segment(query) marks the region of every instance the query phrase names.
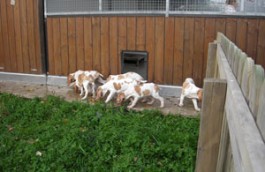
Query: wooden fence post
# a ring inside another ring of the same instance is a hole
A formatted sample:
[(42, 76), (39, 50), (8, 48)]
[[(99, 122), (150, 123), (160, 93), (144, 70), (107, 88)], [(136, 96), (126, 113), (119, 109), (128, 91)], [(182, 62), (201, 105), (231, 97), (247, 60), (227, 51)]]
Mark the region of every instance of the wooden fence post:
[(221, 135), (223, 119), (227, 84), (226, 80), (220, 79), (208, 78), (204, 80), (204, 93), (203, 97), (202, 110), (199, 137), (197, 153), (196, 168), (196, 172), (216, 171), (217, 160), (218, 158), (219, 147)]
[(206, 78), (215, 78), (217, 74), (216, 73), (217, 69), (216, 71), (217, 66), (216, 53), (217, 47), (217, 43), (209, 43), (208, 48), (208, 56), (207, 63), (206, 74)]

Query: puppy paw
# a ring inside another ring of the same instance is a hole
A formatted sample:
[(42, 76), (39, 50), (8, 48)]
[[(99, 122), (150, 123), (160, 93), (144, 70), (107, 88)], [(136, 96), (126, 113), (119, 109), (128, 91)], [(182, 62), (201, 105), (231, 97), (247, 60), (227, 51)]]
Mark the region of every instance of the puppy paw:
[(200, 108), (196, 108), (198, 109), (194, 109), (199, 112), (200, 110)]
[(181, 107), (185, 104), (182, 103), (180, 103), (179, 106)]

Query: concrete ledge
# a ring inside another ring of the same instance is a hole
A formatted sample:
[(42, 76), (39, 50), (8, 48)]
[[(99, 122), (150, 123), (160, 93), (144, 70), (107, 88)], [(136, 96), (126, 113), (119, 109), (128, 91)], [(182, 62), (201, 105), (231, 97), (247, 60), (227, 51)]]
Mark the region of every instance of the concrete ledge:
[(160, 91), (160, 95), (164, 97), (172, 97), (172, 96), (176, 97), (180, 97), (181, 93), (181, 88), (183, 88), (179, 86), (167, 85), (159, 85), (161, 89)]
[(67, 77), (63, 76), (48, 75), (47, 78), (47, 85), (60, 86), (65, 86), (66, 88), (67, 84)]
[(1, 80), (6, 81), (11, 81), (22, 82), (31, 83), (42, 84), (46, 84), (46, 75), (42, 74), (43, 75), (31, 74), (16, 73), (4, 72), (0, 72), (0, 82)]
[[(67, 87), (67, 77), (63, 76), (47, 75), (42, 75), (26, 74), (16, 73), (0, 72), (0, 81), (9, 81), (22, 82), (40, 84), (45, 84), (53, 86), (60, 86)], [(174, 96), (175, 97), (179, 97), (181, 93), (181, 88), (180, 86), (166, 85), (159, 85), (161, 89), (160, 91), (160, 95), (164, 97), (170, 97)]]

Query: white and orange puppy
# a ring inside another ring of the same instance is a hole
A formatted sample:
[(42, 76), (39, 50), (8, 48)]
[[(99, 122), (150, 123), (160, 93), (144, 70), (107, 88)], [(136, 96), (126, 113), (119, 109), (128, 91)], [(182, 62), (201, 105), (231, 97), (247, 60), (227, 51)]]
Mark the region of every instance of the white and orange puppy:
[(183, 106), (184, 105), (183, 102), (185, 97), (192, 99), (193, 104), (196, 111), (200, 111), (200, 108), (198, 107), (197, 100), (201, 101), (202, 99), (203, 94), (203, 90), (195, 85), (195, 84), (192, 78), (186, 78), (186, 79), (183, 84), (182, 88), (182, 92), (181, 94), (179, 106)]
[[(81, 95), (82, 97), (83, 93), (85, 90), (85, 96), (82, 98), (83, 100), (87, 98), (88, 94), (90, 91), (90, 89), (92, 89), (92, 93), (94, 98), (96, 97), (96, 83), (94, 82), (98, 81), (102, 84), (106, 82), (102, 79), (103, 77), (104, 76), (100, 73), (94, 70), (90, 70), (92, 71), (85, 71), (85, 72), (78, 75), (76, 82), (77, 87), (80, 88), (81, 88)], [(84, 89), (84, 91), (82, 90)]]
[(106, 100), (105, 99), (105, 103), (108, 103), (115, 95), (116, 94), (125, 90), (130, 86), (133, 85), (131, 86), (137, 85), (137, 84), (142, 81), (137, 81), (130, 78), (127, 78), (123, 79), (118, 79), (114, 80), (114, 79), (108, 81), (104, 84), (103, 85), (98, 87), (97, 91), (97, 95), (96, 100), (99, 100), (102, 96), (103, 98), (108, 91), (109, 93), (109, 94)]
[(153, 104), (156, 98), (157, 99), (161, 102), (160, 107), (163, 108), (164, 106), (164, 98), (159, 95), (159, 90), (160, 90), (159, 86), (153, 83), (140, 83), (142, 84), (134, 85), (136, 86), (131, 85), (124, 91), (118, 94), (117, 99), (117, 103), (120, 104), (124, 101), (130, 99), (128, 98), (133, 98), (132, 102), (131, 103), (127, 108), (130, 109), (134, 107), (138, 101), (139, 99), (147, 97), (152, 97), (152, 99), (150, 102), (146, 102), (149, 104)]
[(83, 74), (84, 72), (83, 70), (79, 70), (73, 73), (70, 73), (67, 78), (68, 87), (69, 86), (74, 86), (74, 89), (77, 94), (78, 90), (78, 89), (82, 91), (81, 92), (83, 91), (83, 87), (78, 87), (80, 86), (76, 85), (76, 82), (80, 74)]
[(109, 75), (108, 79), (107, 77), (107, 82), (113, 80), (120, 80), (128, 78), (139, 81), (143, 81), (144, 79), (142, 76), (135, 72), (127, 72), (127, 73), (115, 75)]

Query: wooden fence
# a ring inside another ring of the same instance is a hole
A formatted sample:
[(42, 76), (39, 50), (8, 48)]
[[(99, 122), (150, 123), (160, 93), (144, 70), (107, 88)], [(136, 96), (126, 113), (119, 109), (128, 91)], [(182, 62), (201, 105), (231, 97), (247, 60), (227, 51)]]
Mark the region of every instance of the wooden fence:
[(35, 74), (43, 73), (42, 62), (42, 46), (45, 42), (42, 42), (40, 30), (41, 29), (40, 22), (42, 2), (41, 0), (17, 0), (13, 6), (10, 0), (0, 0), (0, 71), (10, 72), (29, 73), (37, 73)]
[(262, 18), (256, 19), (250, 18), (230, 17), (226, 18), (218, 17), (174, 16), (166, 17), (162, 16), (74, 16), (70, 17), (47, 17), (47, 40), (49, 63), (49, 74), (54, 75), (65, 75), (78, 69), (97, 69), (105, 75), (121, 73), (120, 64), (121, 50), (144, 50), (149, 53), (148, 80), (163, 84), (180, 85), (186, 77), (192, 77), (199, 86), (201, 86), (205, 75), (207, 60), (207, 55), (208, 43), (214, 41), (217, 32), (222, 32), (231, 40), (236, 43), (239, 47), (253, 57), (254, 60), (265, 67), (264, 53), (265, 47), (265, 20)]
[(232, 42), (226, 37), (219, 32), (217, 39), (214, 43), (209, 44), (208, 59), (206, 78), (204, 81), (204, 93), (201, 118), (200, 133), (198, 147), (196, 167), (196, 171), (200, 172), (207, 171), (215, 171), (219, 172), (226, 171), (242, 171), (261, 172), (265, 171), (265, 146), (264, 142), (265, 138), (265, 88), (264, 69), (259, 65), (255, 65), (253, 59), (249, 57), (243, 52)]

